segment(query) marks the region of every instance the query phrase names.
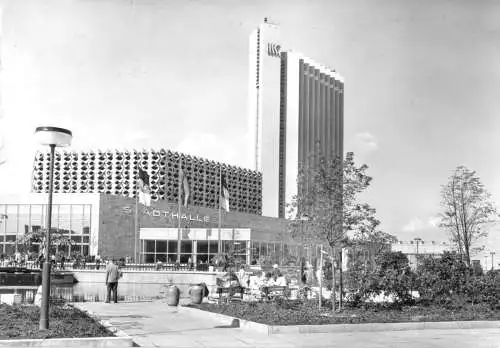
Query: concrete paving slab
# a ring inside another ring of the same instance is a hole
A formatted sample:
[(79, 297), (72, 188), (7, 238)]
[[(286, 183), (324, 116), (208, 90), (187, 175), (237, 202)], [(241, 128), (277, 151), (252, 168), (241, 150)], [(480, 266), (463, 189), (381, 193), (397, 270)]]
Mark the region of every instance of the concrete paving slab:
[(91, 311), (96, 315), (107, 319), (131, 337), (139, 345), (145, 347), (187, 347), (191, 348), (210, 347), (287, 348), (303, 347), (307, 348), (320, 347), (367, 348), (388, 347), (407, 348), (411, 347), (426, 348), (500, 348), (500, 330), (494, 328), (486, 329), (448, 329), (369, 332), (340, 332), (318, 333), (278, 334), (270, 336), (237, 328), (229, 328), (230, 322), (225, 323), (202, 316), (198, 316), (193, 312), (180, 310), (176, 307), (169, 307), (163, 300), (154, 302), (106, 304), (100, 303), (82, 303), (74, 305)]

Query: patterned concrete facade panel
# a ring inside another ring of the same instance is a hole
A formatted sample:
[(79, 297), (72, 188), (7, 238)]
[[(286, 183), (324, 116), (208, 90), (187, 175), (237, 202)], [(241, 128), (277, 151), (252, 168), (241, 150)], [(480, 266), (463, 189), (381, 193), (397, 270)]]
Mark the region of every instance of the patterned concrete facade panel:
[[(183, 200), (187, 195), (189, 204), (215, 208), (219, 205), (220, 178), (221, 174), (226, 177), (230, 196), (230, 210), (258, 214), (262, 213), (262, 173), (167, 150), (161, 150), (125, 151), (114, 150), (106, 151), (83, 151), (77, 152), (59, 151), (55, 153), (54, 176), (54, 193), (99, 193), (134, 197), (137, 192), (138, 167), (140, 167), (149, 174), (151, 196), (153, 201), (159, 201), (164, 200), (176, 203), (180, 192)], [(40, 152), (35, 155), (32, 179), (32, 191), (38, 193), (48, 192), (48, 177), (50, 158), (49, 152)], [(189, 187), (189, 195), (179, 188), (179, 180), (180, 168), (186, 177)]]

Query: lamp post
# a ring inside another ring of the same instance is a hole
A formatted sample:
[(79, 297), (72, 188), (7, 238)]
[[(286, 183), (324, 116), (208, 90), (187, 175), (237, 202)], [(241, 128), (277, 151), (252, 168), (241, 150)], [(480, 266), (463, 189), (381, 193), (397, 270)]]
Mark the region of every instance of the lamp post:
[(484, 271), (487, 271), (487, 260), (488, 256), (486, 255), (484, 255)]
[(35, 136), (40, 145), (48, 145), (50, 149), (49, 180), (49, 185), (48, 200), (46, 222), (46, 234), (45, 257), (42, 275), (42, 299), (41, 303), (39, 329), (42, 330), (47, 330), (49, 327), (49, 307), (50, 285), (50, 242), (52, 206), (53, 179), (55, 147), (69, 146), (71, 144), (72, 134), (70, 130), (56, 127), (36, 127)]
[(422, 240), (421, 238), (417, 237), (415, 237), (414, 240), (416, 243), (416, 266), (418, 269), (418, 265), (419, 249), (419, 242), (423, 241)]
[(496, 254), (495, 251), (491, 251), (490, 253), (491, 257), (491, 270), (494, 270), (494, 255)]

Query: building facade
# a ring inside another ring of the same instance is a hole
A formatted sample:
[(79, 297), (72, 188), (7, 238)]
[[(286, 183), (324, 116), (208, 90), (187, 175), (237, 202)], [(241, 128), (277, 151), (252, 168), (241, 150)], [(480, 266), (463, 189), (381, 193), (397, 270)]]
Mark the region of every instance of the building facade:
[(250, 35), (249, 58), (249, 95), (248, 104), (250, 128), (253, 134), (254, 141), (252, 146), (254, 163), (254, 169), (262, 173), (263, 211), (263, 215), (278, 217), (278, 203), (277, 184), (279, 180), (279, 163), (278, 159), (280, 135), (280, 94), (281, 78), (280, 74), (281, 58), (280, 27), (267, 21), (262, 24)]
[[(97, 234), (92, 232), (98, 230), (99, 202), (99, 195), (89, 194), (55, 194), (52, 212), (52, 230), (61, 234), (71, 240), (71, 245), (58, 247), (59, 251), (67, 255), (94, 255), (97, 251)], [(25, 196), (4, 196), (0, 201), (0, 214), (3, 218), (0, 222), (0, 252), (5, 255), (13, 255), (19, 248), (19, 244), (26, 233), (35, 232), (46, 227), (47, 207), (47, 195), (32, 194)], [(39, 252), (41, 247), (37, 244), (33, 244), (31, 252)]]
[(286, 217), (286, 206), (297, 193), (297, 178), (299, 165), (318, 166), (319, 156), (309, 161), (310, 154), (323, 155), (326, 159), (343, 158), (344, 98), (344, 80), (335, 70), (328, 68), (297, 52), (284, 50), (280, 44), (279, 27), (266, 21), (250, 35), (249, 90), (249, 118), (254, 135), (254, 154), (255, 170), (262, 172), (262, 214), (266, 216)]
[(322, 156), (328, 160), (338, 158), (343, 159), (344, 99), (344, 79), (333, 70), (319, 64), (297, 52), (288, 51), (281, 54), (281, 87), (280, 120), (279, 175), (278, 187), (279, 201), (279, 217), (286, 217), (286, 205), (297, 193), (298, 188), (297, 183), (298, 170), (301, 165), (314, 168), (318, 167)]
[[(220, 252), (234, 250), (237, 256), (247, 263), (276, 263), (283, 264), (305, 255), (311, 258), (319, 257), (320, 245), (309, 245), (307, 250), (289, 237), (287, 220), (231, 211), (222, 211), (219, 229), (219, 213), (217, 209), (197, 206), (180, 207), (165, 200), (154, 202), (150, 208), (139, 204), (136, 217), (136, 199), (122, 196), (93, 193), (55, 193), (53, 199), (52, 222), (52, 231), (60, 233), (71, 240), (71, 245), (53, 247), (52, 252), (58, 252), (70, 257), (99, 255), (105, 258), (130, 258), (144, 263), (175, 262), (179, 251), (181, 263), (187, 263), (190, 258), (194, 262), (207, 262)], [(22, 239), (26, 233), (43, 229), (46, 225), (47, 195), (34, 193), (24, 196), (8, 196), (0, 198), (0, 213), (7, 217), (1, 220), (0, 245), (0, 253), (10, 255), (21, 249)], [(32, 244), (29, 251), (36, 253), (40, 251), (41, 245)]]
[(409, 263), (412, 268), (416, 268), (417, 264), (417, 260), (419, 257), (430, 256), (436, 257), (443, 254), (446, 251), (450, 251), (450, 252), (454, 250), (452, 245), (446, 242), (426, 241), (422, 240), (416, 241), (413, 240), (409, 241), (399, 241), (395, 243), (391, 244), (391, 251), (396, 252), (401, 252), (408, 256)]
[[(162, 149), (161, 150), (125, 151), (58, 151), (55, 156), (54, 173), (54, 193), (99, 193), (135, 197), (137, 190), (138, 166), (149, 174), (152, 201), (166, 200), (172, 202), (178, 202), (179, 186), (179, 167), (187, 177), (190, 189), (188, 204), (207, 207), (217, 208), (219, 203), (219, 196), (220, 174), (225, 175), (230, 195), (230, 210), (257, 214), (261, 214), (262, 208), (262, 175), (257, 172)], [(50, 152), (40, 152), (35, 155), (32, 183), (32, 191), (38, 193), (48, 192)]]

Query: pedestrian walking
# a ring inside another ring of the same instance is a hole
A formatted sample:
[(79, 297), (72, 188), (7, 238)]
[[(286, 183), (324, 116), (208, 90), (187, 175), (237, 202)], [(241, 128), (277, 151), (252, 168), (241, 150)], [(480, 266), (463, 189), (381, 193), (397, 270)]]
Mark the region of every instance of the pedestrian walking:
[(122, 274), (117, 265), (115, 260), (111, 259), (106, 268), (106, 276), (105, 281), (107, 288), (107, 292), (106, 303), (110, 303), (111, 298), (111, 294), (113, 294), (114, 303), (117, 303), (117, 290), (119, 278), (121, 278)]

